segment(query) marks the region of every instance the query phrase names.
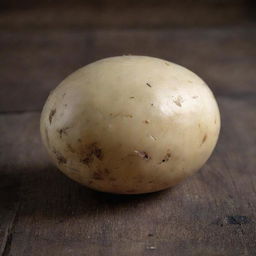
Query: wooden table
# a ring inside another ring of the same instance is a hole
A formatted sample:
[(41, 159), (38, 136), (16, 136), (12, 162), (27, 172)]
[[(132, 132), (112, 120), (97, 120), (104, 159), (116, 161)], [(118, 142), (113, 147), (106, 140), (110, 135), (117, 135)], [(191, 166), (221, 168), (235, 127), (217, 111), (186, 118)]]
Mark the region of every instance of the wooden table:
[[(170, 255), (215, 256), (256, 255), (256, 84), (256, 30), (252, 27), (223, 27), (225, 28), (155, 29), (114, 29), (38, 30), (34, 29), (23, 31), (17, 29), (0, 31), (0, 220), (0, 256), (35, 256), (98, 255), (109, 256)], [(205, 166), (196, 174), (174, 188), (162, 192), (136, 196), (120, 196), (95, 192), (81, 186), (62, 175), (50, 162), (40, 141), (39, 128), (40, 111), (49, 91), (53, 88), (66, 76), (77, 68), (97, 59), (109, 56), (124, 54), (150, 55), (174, 61), (191, 69), (204, 78), (216, 95), (222, 115), (222, 126), (220, 138), (216, 150)]]

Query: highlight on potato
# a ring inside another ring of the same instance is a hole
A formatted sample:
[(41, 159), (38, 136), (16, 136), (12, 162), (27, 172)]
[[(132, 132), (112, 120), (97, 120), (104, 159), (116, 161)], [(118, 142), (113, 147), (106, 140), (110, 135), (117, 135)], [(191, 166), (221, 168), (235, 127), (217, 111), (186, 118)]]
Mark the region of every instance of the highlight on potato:
[(49, 95), (42, 112), (40, 126), (42, 140), (51, 158), (57, 167), (70, 178), (86, 186), (96, 190), (113, 193), (128, 194), (134, 194), (147, 193), (162, 190), (173, 186), (200, 169), (210, 156), (216, 144), (220, 129), (220, 113), (214, 96), (205, 82), (192, 72), (183, 67), (165, 60), (144, 56), (120, 56), (100, 60), (81, 68), (69, 76)]

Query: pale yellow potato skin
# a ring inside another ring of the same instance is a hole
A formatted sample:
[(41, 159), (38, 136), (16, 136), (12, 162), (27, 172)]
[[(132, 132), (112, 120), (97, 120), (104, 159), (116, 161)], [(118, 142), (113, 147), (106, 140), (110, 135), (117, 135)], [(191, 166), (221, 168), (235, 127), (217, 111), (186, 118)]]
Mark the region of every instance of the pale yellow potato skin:
[(112, 193), (135, 194), (157, 191), (173, 186), (196, 171), (207, 161), (215, 146), (218, 138), (220, 127), (220, 114), (215, 98), (205, 82), (192, 72), (183, 67), (161, 59), (143, 56), (119, 56), (97, 61), (78, 70), (66, 78), (49, 96), (42, 111), (40, 128), (43, 142), (51, 158), (61, 171), (73, 180), (93, 189)]

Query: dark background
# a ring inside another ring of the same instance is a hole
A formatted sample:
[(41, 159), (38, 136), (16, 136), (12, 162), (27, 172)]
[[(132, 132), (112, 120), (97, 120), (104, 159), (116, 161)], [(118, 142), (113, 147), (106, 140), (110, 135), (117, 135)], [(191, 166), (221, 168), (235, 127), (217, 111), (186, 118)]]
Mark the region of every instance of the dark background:
[[(152, 0), (143, 1), (127, 0), (75, 0), (35, 1), (1, 0), (0, 5), (0, 256), (71, 255), (168, 255), (217, 256), (256, 255), (256, 92), (256, 1), (250, 0), (186, 0), (182, 1)], [(213, 155), (204, 167), (196, 174), (174, 188), (158, 193), (136, 196), (116, 196), (91, 191), (66, 178), (50, 162), (40, 142), (39, 127), (40, 111), (50, 91), (68, 75), (78, 68), (100, 58), (125, 54), (147, 55), (166, 59), (185, 66), (195, 72), (207, 82), (215, 94), (221, 110), (222, 128), (219, 142)]]

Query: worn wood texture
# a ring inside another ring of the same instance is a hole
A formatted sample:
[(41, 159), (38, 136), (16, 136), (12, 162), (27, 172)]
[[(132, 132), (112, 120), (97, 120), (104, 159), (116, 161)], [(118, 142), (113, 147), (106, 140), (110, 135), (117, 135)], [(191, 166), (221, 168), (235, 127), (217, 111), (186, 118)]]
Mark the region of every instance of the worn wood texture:
[(0, 57), (1, 61), (0, 76), (1, 91), (0, 96), (0, 112), (15, 111), (40, 110), (50, 90), (56, 87), (59, 82), (76, 69), (97, 59), (116, 55), (131, 54), (154, 56), (167, 59), (187, 67), (195, 72), (205, 80), (217, 95), (248, 96), (256, 92), (255, 79), (256, 53), (256, 30), (252, 28), (225, 28), (221, 29), (188, 29), (136, 30), (131, 29), (121, 30), (80, 30), (72, 31), (50, 30), (14, 31), (0, 31)]
[(119, 256), (134, 255), (174, 255), (213, 256), (256, 255), (256, 175), (255, 171), (256, 161), (256, 139), (255, 135), (256, 125), (256, 97), (237, 98), (222, 95), (218, 99), (222, 115), (222, 130), (219, 142), (213, 156), (199, 172), (174, 188), (158, 193), (136, 196), (120, 196), (94, 192), (68, 179), (51, 164), (40, 142), (39, 131), (39, 113), (21, 113), (0, 115), (0, 230), (0, 255), (18, 256), (93, 255)]
[(27, 0), (23, 1), (13, 0), (2, 0), (0, 3), (0, 11), (2, 10), (0, 17), (0, 28), (10, 29), (17, 28), (42, 28), (46, 29), (51, 28), (96, 28), (100, 27), (109, 28), (118, 28), (131, 27), (135, 28), (170, 27), (184, 26), (189, 27), (197, 26), (204, 27), (208, 26), (229, 25), (255, 24), (255, 0), (185, 0), (181, 1), (155, 0), (140, 1), (132, 0), (79, 0), (49, 1), (41, 0), (37, 1)]

